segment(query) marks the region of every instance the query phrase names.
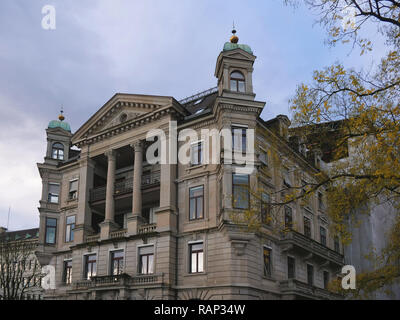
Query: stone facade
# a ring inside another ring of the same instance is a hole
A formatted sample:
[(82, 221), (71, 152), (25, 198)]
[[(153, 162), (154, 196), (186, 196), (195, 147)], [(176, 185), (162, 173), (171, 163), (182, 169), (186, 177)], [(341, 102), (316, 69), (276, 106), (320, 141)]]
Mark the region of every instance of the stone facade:
[[(234, 203), (233, 175), (238, 164), (225, 161), (226, 154), (221, 153), (221, 163), (161, 164), (149, 164), (144, 155), (150, 146), (145, 136), (151, 129), (160, 129), (165, 133), (167, 156), (173, 155), (168, 146), (175, 139), (170, 122), (176, 121), (178, 133), (189, 128), (200, 133), (202, 129), (217, 130), (237, 128), (254, 129), (256, 133), (254, 158), (255, 171), (248, 176), (249, 186), (261, 187), (278, 199), (285, 179), (297, 185), (304, 179), (313, 180), (319, 169), (290, 146), (287, 134), (290, 123), (285, 115), (265, 122), (259, 116), (266, 103), (255, 100), (252, 83), (254, 55), (239, 47), (221, 52), (217, 60), (215, 75), (218, 80), (218, 87), (179, 102), (171, 97), (152, 96), (131, 94), (116, 94), (103, 106), (74, 134), (60, 127), (47, 128), (48, 150), (44, 162), (37, 165), (44, 185), (39, 209), (40, 215), (39, 251), (41, 263), (53, 265), (56, 270), (56, 290), (46, 290), (45, 299), (331, 299), (340, 298), (324, 288), (328, 276), (334, 278), (343, 264), (342, 248), (335, 252), (333, 236), (329, 232), (329, 221), (319, 199), (313, 198), (307, 203), (291, 203), (293, 226), (290, 232), (275, 234), (268, 225), (263, 225), (260, 232), (247, 232), (231, 221), (232, 213), (241, 213)], [(310, 234), (305, 237), (303, 227), (304, 215), (311, 221)], [(288, 277), (288, 257), (294, 258), (295, 263), (292, 276)], [(195, 187), (203, 193), (198, 200), (190, 200)], [(326, 230), (326, 242), (321, 244), (320, 226)], [(58, 141), (65, 147), (61, 153), (53, 147)], [(179, 141), (178, 148), (185, 142)], [(280, 220), (284, 221), (283, 211)]]

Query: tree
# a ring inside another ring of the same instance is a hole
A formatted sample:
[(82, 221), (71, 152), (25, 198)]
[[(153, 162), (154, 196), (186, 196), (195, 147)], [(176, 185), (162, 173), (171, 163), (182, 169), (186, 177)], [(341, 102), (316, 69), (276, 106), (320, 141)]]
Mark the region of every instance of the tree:
[(42, 276), (41, 272), (41, 268), (34, 254), (34, 250), (36, 247), (36, 243), (28, 240), (8, 240), (3, 237), (0, 241), (0, 300), (21, 300), (26, 299), (26, 295), (30, 293), (31, 289), (40, 286)]
[[(336, 231), (342, 234), (345, 242), (351, 241), (351, 235), (347, 227), (348, 220), (354, 218), (354, 214), (363, 208), (366, 214), (373, 205), (389, 202), (397, 209), (397, 215), (389, 236), (388, 246), (380, 252), (371, 252), (370, 257), (376, 265), (376, 270), (358, 275), (357, 289), (349, 293), (356, 297), (368, 297), (370, 293), (398, 280), (400, 275), (400, 151), (400, 2), (393, 0), (306, 0), (309, 7), (320, 15), (319, 22), (326, 27), (329, 35), (328, 42), (332, 45), (351, 43), (353, 49), (359, 50), (362, 55), (373, 51), (373, 41), (362, 36), (365, 25), (375, 26), (386, 42), (388, 52), (373, 69), (368, 71), (347, 69), (339, 63), (314, 72), (312, 83), (299, 85), (291, 104), (296, 131), (306, 137), (307, 142), (325, 149), (325, 156), (340, 159), (345, 148), (350, 148), (355, 156), (334, 161), (319, 183), (309, 186), (311, 193), (324, 184), (328, 191), (329, 214), (335, 225)], [(329, 124), (339, 124), (334, 130)], [(348, 19), (348, 23), (343, 23), (344, 19)], [(319, 137), (318, 141), (312, 137)], [(331, 139), (334, 131), (335, 137)]]

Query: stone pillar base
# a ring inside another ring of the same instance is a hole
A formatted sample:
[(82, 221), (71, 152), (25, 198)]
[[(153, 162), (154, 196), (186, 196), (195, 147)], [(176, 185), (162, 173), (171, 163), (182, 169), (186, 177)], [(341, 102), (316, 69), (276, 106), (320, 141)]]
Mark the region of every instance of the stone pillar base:
[(173, 207), (167, 206), (169, 207), (164, 207), (160, 208), (156, 211), (157, 219), (156, 218), (157, 223), (157, 227), (156, 231), (158, 232), (167, 231), (177, 232), (177, 218), (176, 209)]
[(100, 233), (100, 238), (101, 240), (105, 240), (109, 238), (110, 231), (111, 232), (119, 229), (119, 227), (116, 223), (112, 221), (107, 220), (100, 223), (101, 232)]
[(129, 214), (127, 218), (127, 232), (128, 236), (138, 234), (138, 227), (144, 223), (144, 218), (138, 215)]

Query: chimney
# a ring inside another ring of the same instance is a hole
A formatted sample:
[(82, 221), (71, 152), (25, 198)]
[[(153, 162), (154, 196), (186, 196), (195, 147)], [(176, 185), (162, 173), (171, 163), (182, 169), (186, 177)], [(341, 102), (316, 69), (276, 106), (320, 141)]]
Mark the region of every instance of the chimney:
[(2, 234), (7, 232), (7, 228), (3, 227), (0, 227), (0, 234)]
[(275, 118), (277, 118), (279, 122), (279, 134), (286, 140), (288, 140), (288, 133), (291, 122), (287, 116), (285, 115), (279, 115)]

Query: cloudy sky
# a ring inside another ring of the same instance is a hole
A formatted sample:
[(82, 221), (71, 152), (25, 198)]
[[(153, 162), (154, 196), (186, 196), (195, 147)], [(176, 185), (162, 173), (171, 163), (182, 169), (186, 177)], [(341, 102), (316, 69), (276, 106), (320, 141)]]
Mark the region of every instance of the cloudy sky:
[[(41, 184), (36, 162), (43, 162), (46, 146), (45, 129), (49, 121), (56, 118), (62, 104), (68, 121), (74, 132), (116, 92), (120, 92), (174, 96), (178, 100), (217, 85), (214, 73), (216, 59), (224, 44), (229, 39), (234, 19), (241, 43), (249, 44), (257, 57), (253, 82), (258, 99), (267, 103), (262, 117), (266, 119), (288, 112), (288, 100), (293, 94), (297, 84), (309, 81), (313, 71), (340, 60), (347, 66), (370, 67), (373, 56), (361, 56), (347, 47), (330, 48), (324, 45), (325, 31), (315, 23), (315, 16), (305, 7), (294, 9), (283, 5), (283, 0), (242, 1), (180, 0), (110, 0), (87, 1), (0, 0), (0, 226), (6, 226), (8, 210), (11, 206), (10, 230), (38, 227), (38, 212)], [(56, 8), (56, 30), (42, 29), (42, 7), (49, 4)], [(375, 57), (384, 51), (384, 47), (379, 45), (374, 52)], [(369, 35), (377, 37), (374, 32), (372, 28)]]

